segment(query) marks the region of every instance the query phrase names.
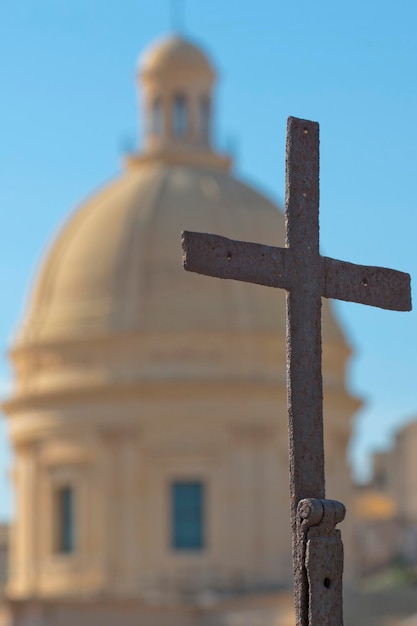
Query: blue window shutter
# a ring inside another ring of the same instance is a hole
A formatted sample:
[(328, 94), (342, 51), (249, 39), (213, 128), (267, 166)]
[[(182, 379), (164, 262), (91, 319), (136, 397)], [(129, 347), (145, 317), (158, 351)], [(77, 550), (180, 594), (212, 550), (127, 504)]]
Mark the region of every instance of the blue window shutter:
[(177, 550), (200, 550), (204, 548), (204, 486), (202, 482), (196, 481), (179, 481), (173, 483), (171, 487), (171, 510), (172, 514), (171, 531), (171, 543), (173, 548)]

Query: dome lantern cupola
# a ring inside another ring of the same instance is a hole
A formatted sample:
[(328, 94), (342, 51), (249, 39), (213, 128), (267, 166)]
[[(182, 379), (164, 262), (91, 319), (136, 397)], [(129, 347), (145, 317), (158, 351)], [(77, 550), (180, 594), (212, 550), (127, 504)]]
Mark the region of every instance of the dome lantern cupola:
[(143, 55), (139, 66), (140, 88), (144, 110), (145, 128), (145, 152), (192, 152), (211, 151), (212, 102), (212, 92), (216, 77), (214, 69), (208, 58), (197, 46), (181, 37), (176, 36), (165, 39), (154, 45)]

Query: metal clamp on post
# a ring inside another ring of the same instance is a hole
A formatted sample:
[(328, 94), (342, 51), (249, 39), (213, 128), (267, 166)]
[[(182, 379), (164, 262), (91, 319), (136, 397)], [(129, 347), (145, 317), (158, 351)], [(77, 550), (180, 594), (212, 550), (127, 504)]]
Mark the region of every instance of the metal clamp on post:
[(299, 554), (303, 555), (302, 561), (304, 566), (303, 587), (301, 594), (302, 613), (305, 617), (305, 623), (309, 626), (343, 626), (342, 582), (343, 568), (343, 545), (340, 531), (334, 527), (344, 520), (346, 510), (343, 504), (337, 501), (322, 499), (304, 499), (299, 502), (297, 510), (298, 542)]

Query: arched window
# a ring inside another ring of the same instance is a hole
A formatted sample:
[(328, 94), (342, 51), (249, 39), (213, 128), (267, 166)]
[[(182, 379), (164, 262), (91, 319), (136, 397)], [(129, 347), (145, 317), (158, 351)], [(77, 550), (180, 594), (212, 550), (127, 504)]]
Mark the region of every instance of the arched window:
[(199, 102), (199, 135), (203, 140), (208, 140), (210, 136), (210, 131), (211, 105), (210, 100), (208, 96), (203, 96)]
[(154, 135), (162, 135), (163, 131), (163, 110), (161, 98), (157, 97), (154, 101), (152, 105), (151, 116), (151, 133)]
[(179, 94), (174, 97), (172, 115), (172, 124), (173, 134), (176, 136), (183, 136), (187, 134), (188, 130), (188, 120), (187, 103), (186, 98), (183, 94)]

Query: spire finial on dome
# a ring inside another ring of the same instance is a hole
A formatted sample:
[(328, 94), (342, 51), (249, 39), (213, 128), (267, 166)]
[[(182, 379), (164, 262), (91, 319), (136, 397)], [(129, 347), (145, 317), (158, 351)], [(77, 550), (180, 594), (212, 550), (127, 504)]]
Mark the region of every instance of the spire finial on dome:
[(183, 5), (184, 0), (170, 0), (171, 14), (171, 21), (172, 29), (174, 33), (179, 34), (184, 33), (184, 3)]

